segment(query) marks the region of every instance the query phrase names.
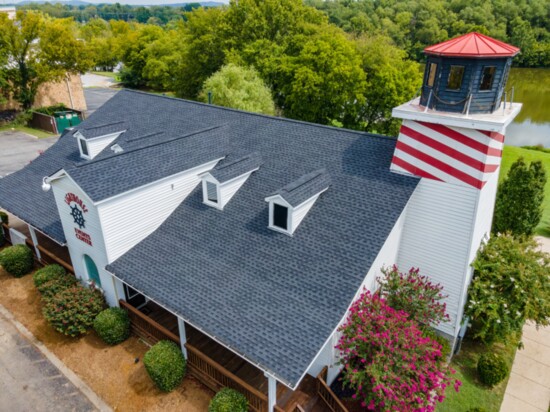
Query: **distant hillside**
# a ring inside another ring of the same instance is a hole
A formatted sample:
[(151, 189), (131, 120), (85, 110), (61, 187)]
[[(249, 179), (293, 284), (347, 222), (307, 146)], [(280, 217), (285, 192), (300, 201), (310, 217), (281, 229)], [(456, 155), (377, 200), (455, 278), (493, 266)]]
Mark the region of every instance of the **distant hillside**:
[[(83, 6), (97, 5), (97, 3), (92, 3), (84, 1), (78, 0), (26, 0), (16, 3), (10, 3), (5, 6), (17, 6), (26, 5), (34, 3), (34, 4), (57, 3), (65, 5), (78, 7)], [(157, 6), (180, 7), (184, 7), (190, 4), (199, 4), (204, 7), (218, 7), (224, 5), (224, 3), (213, 1), (189, 1), (185, 2), (173, 4), (153, 3), (146, 6)], [(143, 7), (143, 5), (136, 5), (128, 4), (128, 6), (137, 7)]]
[(78, 7), (81, 6), (87, 6), (92, 5), (91, 3), (79, 0), (24, 0), (14, 5), (18, 6), (32, 4), (32, 3), (39, 4), (52, 3), (57, 3), (65, 5)]

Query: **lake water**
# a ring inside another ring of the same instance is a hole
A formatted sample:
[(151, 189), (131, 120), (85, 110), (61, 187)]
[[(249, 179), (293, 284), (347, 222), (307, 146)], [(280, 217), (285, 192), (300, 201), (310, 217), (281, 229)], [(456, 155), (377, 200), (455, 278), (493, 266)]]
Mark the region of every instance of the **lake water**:
[(537, 145), (541, 144), (546, 147), (550, 147), (550, 69), (540, 69), (512, 68), (506, 89), (509, 90), (514, 86), (514, 101), (523, 103), (523, 108), (512, 124), (508, 126), (506, 133), (506, 144), (517, 146), (532, 145)]

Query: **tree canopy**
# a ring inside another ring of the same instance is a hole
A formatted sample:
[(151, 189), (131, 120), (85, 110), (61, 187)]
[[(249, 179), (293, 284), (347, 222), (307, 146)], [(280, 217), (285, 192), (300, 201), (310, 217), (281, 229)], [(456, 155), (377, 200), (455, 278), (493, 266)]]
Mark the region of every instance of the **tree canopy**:
[(253, 112), (271, 115), (275, 115), (275, 106), (269, 89), (253, 68), (240, 67), (234, 64), (227, 64), (205, 81), (203, 88), (198, 99), (204, 102), (208, 102), (208, 93), (211, 93), (213, 104)]
[(92, 62), (85, 43), (77, 39), (74, 24), (71, 19), (53, 19), (36, 12), (23, 12), (19, 11), (14, 20), (8, 19), (5, 13), (0, 14), (0, 37), (6, 59), (10, 63), (2, 69), (5, 75), (3, 92), (14, 96), (26, 110), (32, 106), (39, 86), (43, 83), (62, 79), (66, 74), (83, 72), (89, 68)]

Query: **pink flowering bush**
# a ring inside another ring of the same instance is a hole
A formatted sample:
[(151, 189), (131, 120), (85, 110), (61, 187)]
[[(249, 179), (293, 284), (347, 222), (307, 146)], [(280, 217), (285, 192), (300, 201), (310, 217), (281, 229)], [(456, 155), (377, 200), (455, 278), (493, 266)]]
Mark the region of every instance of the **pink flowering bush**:
[[(384, 298), (366, 291), (352, 306), (348, 319), (340, 329), (342, 336), (336, 348), (342, 353), (341, 362), (344, 366), (343, 377), (344, 385), (353, 388), (356, 392), (353, 398), (360, 400), (363, 408), (376, 411), (425, 412), (434, 411), (437, 402), (443, 402), (445, 389), (452, 383), (451, 374), (455, 372), (449, 369), (443, 359), (440, 344), (425, 336), (414, 320), (404, 311), (393, 309)], [(457, 391), (461, 383), (455, 380), (454, 385)]]
[(415, 320), (423, 327), (435, 326), (442, 322), (449, 322), (449, 317), (446, 313), (446, 304), (442, 302), (447, 296), (442, 293), (443, 289), (442, 285), (432, 283), (427, 276), (423, 276), (419, 274), (419, 269), (411, 268), (408, 273), (400, 273), (396, 265), (382, 269), (384, 276), (378, 279), (380, 286), (379, 292), (386, 300), (390, 307), (398, 310), (402, 310), (409, 314), (409, 318)]

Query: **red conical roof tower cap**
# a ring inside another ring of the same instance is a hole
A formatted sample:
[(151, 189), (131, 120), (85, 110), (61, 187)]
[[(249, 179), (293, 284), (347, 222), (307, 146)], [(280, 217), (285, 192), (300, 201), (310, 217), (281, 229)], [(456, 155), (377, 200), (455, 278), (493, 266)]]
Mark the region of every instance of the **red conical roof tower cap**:
[(455, 57), (489, 58), (506, 57), (513, 57), (519, 53), (521, 49), (508, 44), (476, 32), (472, 32), (438, 44), (430, 46), (423, 50), (427, 54), (440, 56)]

